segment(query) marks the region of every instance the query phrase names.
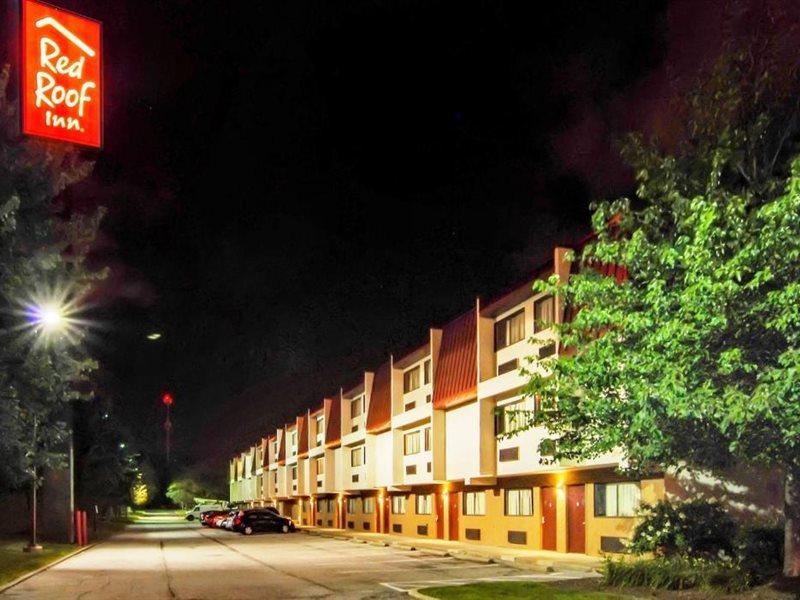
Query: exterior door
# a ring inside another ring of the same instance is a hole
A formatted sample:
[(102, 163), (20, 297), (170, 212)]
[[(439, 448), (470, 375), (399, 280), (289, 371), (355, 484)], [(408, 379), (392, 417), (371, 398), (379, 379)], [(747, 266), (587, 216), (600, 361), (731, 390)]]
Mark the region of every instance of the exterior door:
[(435, 495), (436, 511), (436, 539), (444, 539), (444, 498), (442, 493), (436, 493)]
[(585, 553), (585, 485), (572, 485), (567, 487), (567, 513), (568, 535), (567, 546), (568, 552), (577, 553)]
[(557, 524), (556, 501), (556, 491), (554, 487), (541, 487), (542, 517), (542, 549), (547, 550), (556, 551), (557, 547)]
[(390, 506), (391, 500), (390, 495), (386, 494), (383, 500), (383, 533), (390, 533)]
[(346, 521), (347, 523), (347, 509), (346, 498), (340, 497), (338, 500), (339, 511), (340, 515), (339, 528), (342, 529), (347, 529)]
[(459, 540), (459, 517), (461, 505), (461, 492), (450, 492), (449, 497), (449, 540), (454, 541)]

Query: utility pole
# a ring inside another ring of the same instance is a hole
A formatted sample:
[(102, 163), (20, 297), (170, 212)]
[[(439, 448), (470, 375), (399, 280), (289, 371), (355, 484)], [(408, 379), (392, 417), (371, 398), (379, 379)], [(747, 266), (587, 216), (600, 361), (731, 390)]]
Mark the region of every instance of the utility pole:
[(34, 415), (33, 424), (33, 446), (31, 472), (32, 476), (31, 493), (31, 527), (29, 544), (22, 549), (27, 552), (38, 552), (42, 550), (42, 546), (38, 544), (37, 525), (37, 470), (35, 461), (37, 460), (36, 451), (38, 444), (38, 417)]
[(172, 425), (170, 417), (171, 407), (174, 401), (173, 395), (169, 392), (164, 392), (162, 395), (162, 402), (166, 409), (166, 416), (164, 424), (165, 434), (165, 445), (166, 463), (170, 464), (171, 440), (171, 435)]

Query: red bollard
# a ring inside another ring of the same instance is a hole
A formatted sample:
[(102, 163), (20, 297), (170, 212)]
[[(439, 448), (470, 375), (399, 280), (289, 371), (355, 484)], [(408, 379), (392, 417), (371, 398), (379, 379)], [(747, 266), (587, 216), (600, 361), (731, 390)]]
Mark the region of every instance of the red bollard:
[(75, 542), (78, 546), (82, 546), (82, 535), (81, 528), (80, 511), (76, 510), (73, 513), (73, 521), (75, 538)]
[(81, 511), (81, 519), (83, 535), (83, 545), (87, 545), (89, 542), (88, 538), (87, 515), (86, 511)]

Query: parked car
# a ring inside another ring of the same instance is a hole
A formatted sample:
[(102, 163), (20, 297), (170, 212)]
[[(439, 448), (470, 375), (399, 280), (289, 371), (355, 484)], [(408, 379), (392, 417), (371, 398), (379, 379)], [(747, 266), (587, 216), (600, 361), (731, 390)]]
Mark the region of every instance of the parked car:
[(204, 512), (215, 510), (223, 510), (227, 508), (226, 503), (219, 502), (219, 503), (196, 504), (193, 508), (186, 512), (185, 520), (192, 521), (200, 518), (201, 514)]
[(220, 528), (231, 530), (233, 529), (233, 523), (234, 519), (241, 510), (237, 508), (233, 508), (235, 509), (231, 509), (221, 522)]
[(287, 533), (295, 531), (295, 525), (291, 519), (275, 513), (276, 511), (265, 508), (259, 508), (242, 511), (236, 514), (233, 520), (231, 529), (239, 532), (245, 535), (250, 535), (255, 532), (262, 531), (271, 531)]
[(213, 528), (221, 528), (224, 521), (228, 516), (229, 511), (221, 511), (209, 519), (209, 526)]
[(225, 509), (226, 510), (215, 510), (205, 511), (201, 513), (200, 518), (201, 525), (208, 527), (215, 527), (215, 518), (228, 515), (229, 510)]

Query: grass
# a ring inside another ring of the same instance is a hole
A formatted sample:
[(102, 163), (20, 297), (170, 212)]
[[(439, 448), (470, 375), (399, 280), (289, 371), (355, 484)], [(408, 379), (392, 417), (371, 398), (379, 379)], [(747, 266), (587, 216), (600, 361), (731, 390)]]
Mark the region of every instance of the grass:
[(48, 564), (74, 551), (76, 547), (70, 544), (42, 543), (44, 548), (40, 553), (24, 553), (22, 549), (28, 541), (24, 538), (5, 538), (0, 540), (0, 586), (5, 584), (25, 574)]
[(515, 599), (520, 598), (542, 600), (613, 600), (625, 598), (625, 596), (592, 591), (559, 589), (543, 583), (514, 581), (512, 582), (487, 582), (463, 585), (432, 587), (419, 590), (422, 594), (445, 600), (453, 599), (462, 600), (484, 600), (488, 598), (509, 599)]

